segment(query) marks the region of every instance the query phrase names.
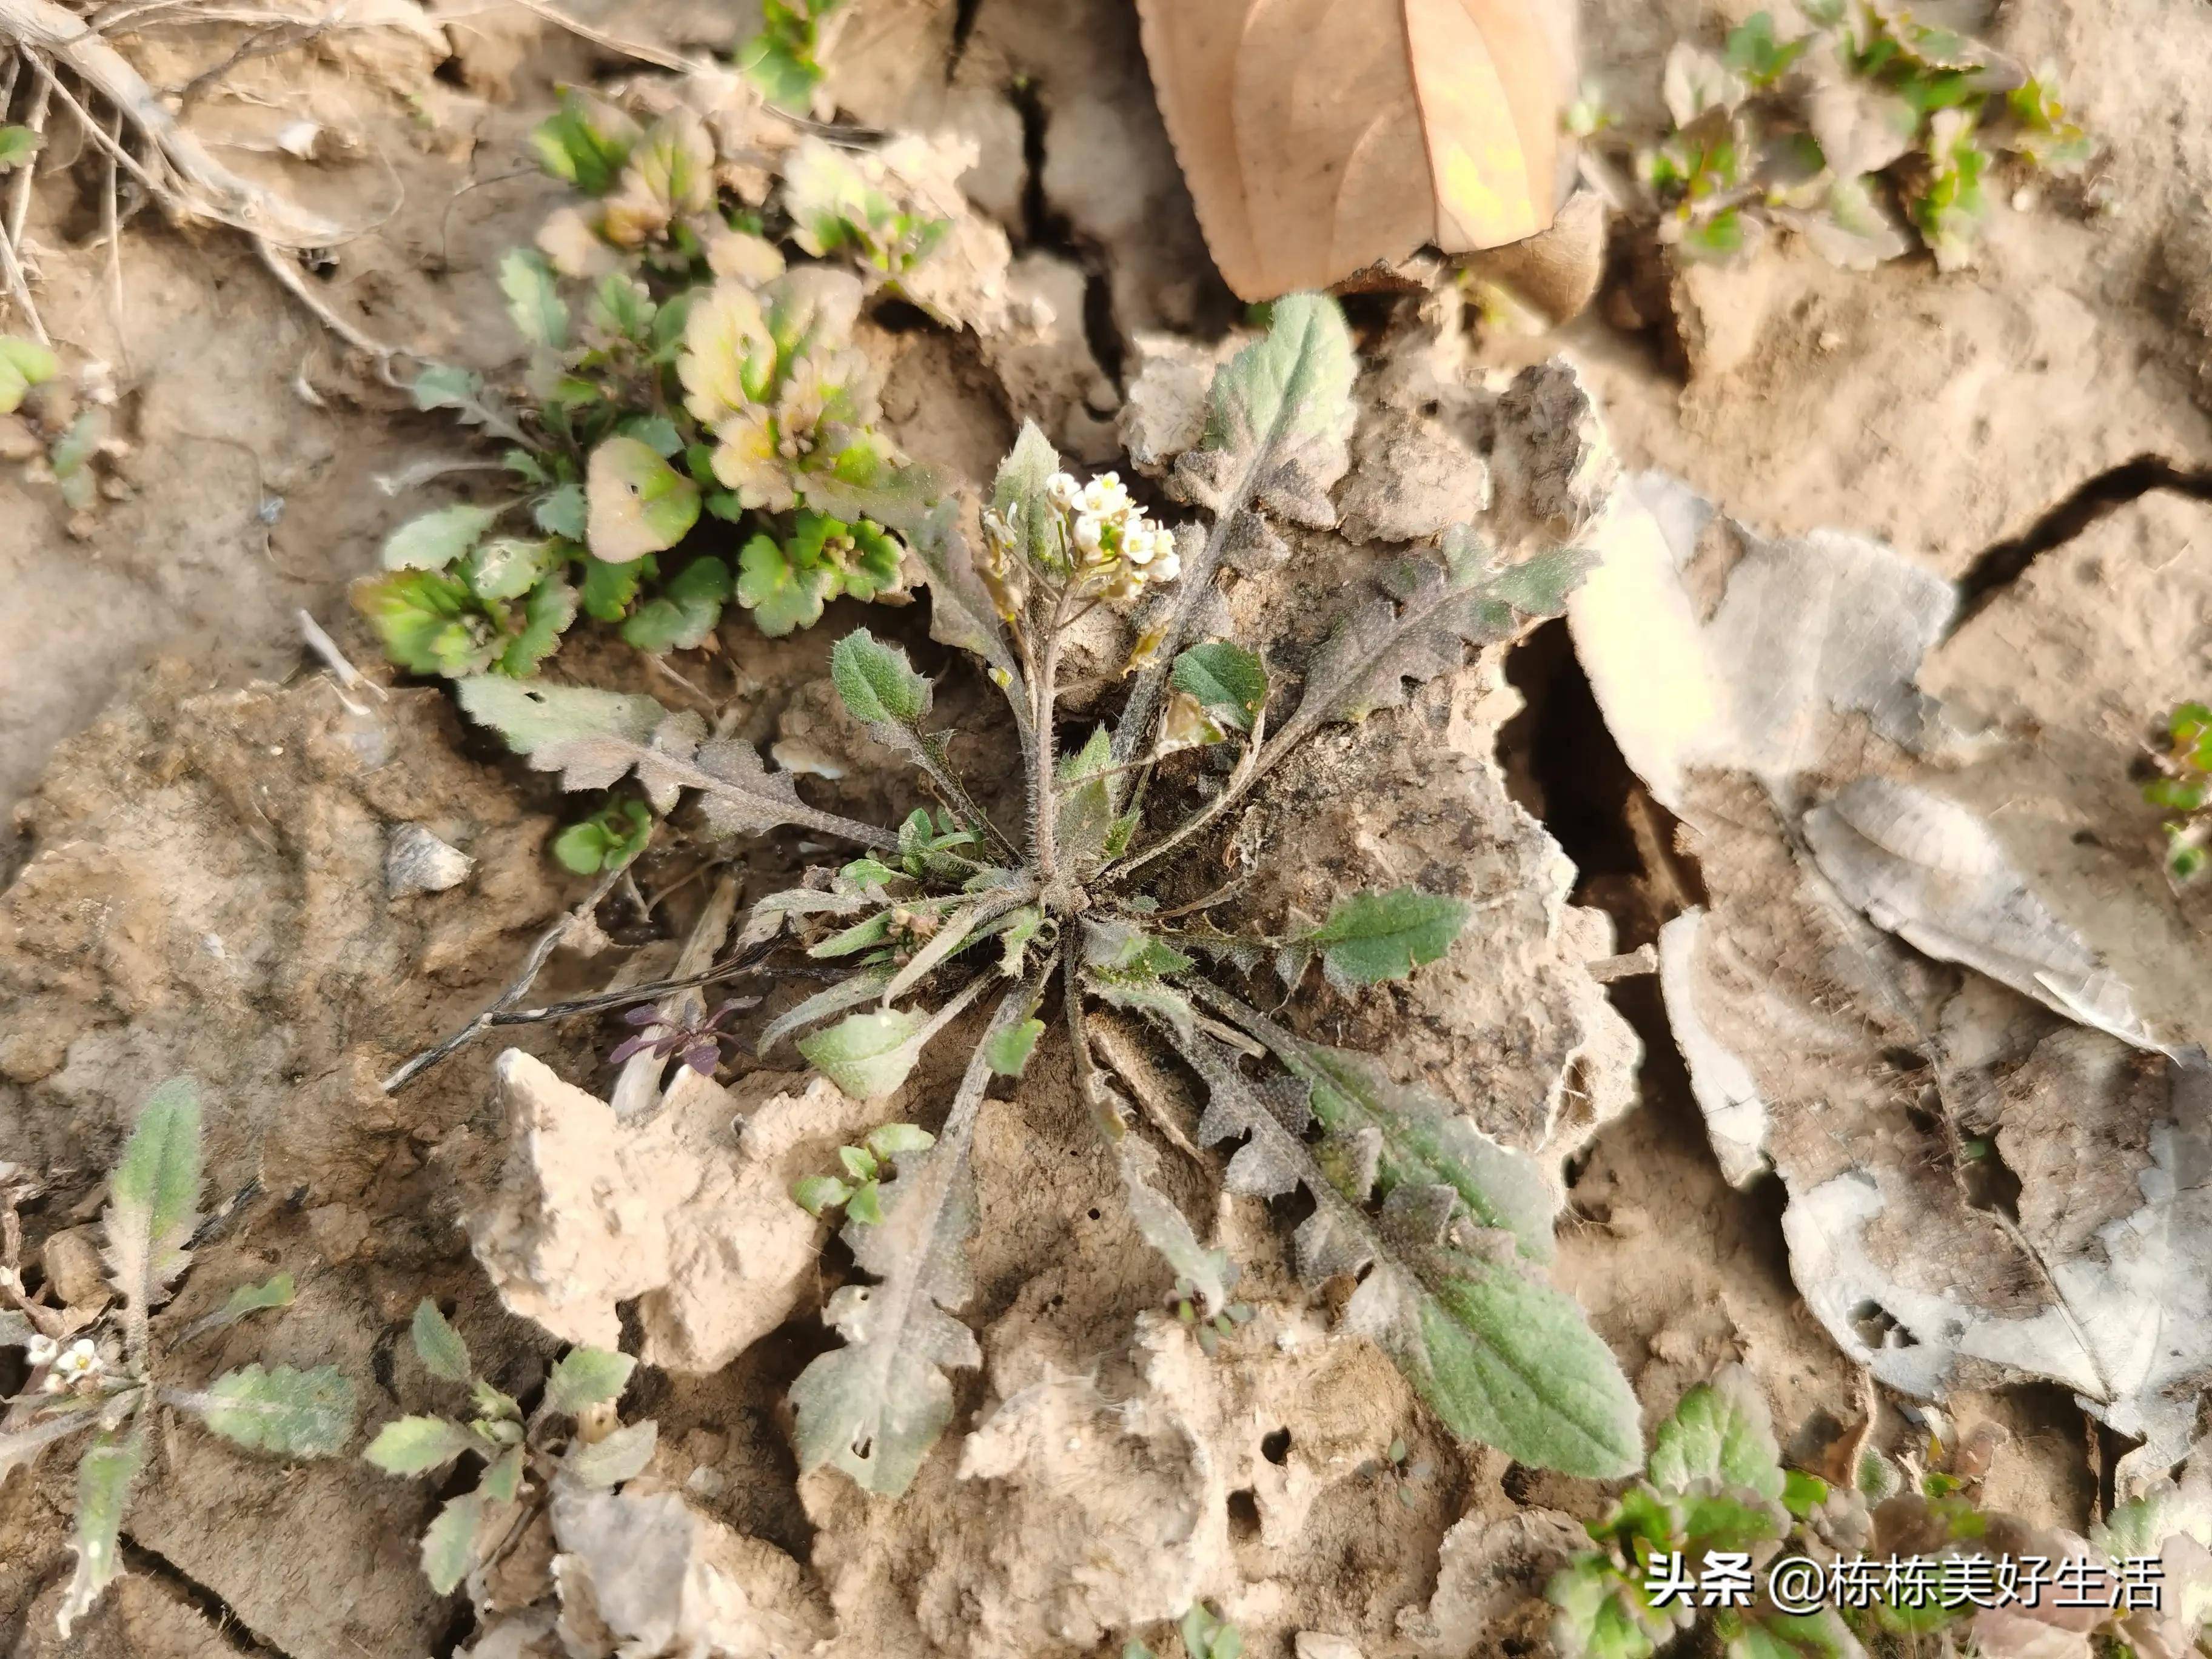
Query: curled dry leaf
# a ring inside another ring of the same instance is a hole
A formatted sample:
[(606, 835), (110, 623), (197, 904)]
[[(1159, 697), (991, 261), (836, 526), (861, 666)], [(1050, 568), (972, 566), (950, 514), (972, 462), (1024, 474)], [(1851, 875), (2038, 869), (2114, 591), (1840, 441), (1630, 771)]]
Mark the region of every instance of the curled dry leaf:
[(1507, 245), (1546, 229), (1564, 195), (1559, 123), (1575, 71), (1572, 8), (1545, 0), (1139, 0), (1144, 41), (1160, 105), (1216, 262), (1231, 287), (1246, 300), (1268, 300), (1301, 288), (1326, 288), (1370, 266), (1397, 261), (1428, 243), (1452, 253)]

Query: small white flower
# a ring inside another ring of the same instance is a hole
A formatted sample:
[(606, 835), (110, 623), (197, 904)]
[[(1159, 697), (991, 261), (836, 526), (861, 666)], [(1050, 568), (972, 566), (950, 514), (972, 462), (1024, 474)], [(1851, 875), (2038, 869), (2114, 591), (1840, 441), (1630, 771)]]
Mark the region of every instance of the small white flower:
[(49, 1394), (59, 1394), (68, 1387), (68, 1382), (58, 1370), (47, 1373), (42, 1386), (43, 1392)]
[(1180, 574), (1179, 554), (1171, 549), (1158, 556), (1147, 573), (1149, 578), (1154, 581), (1165, 582), (1176, 580)]
[(1076, 499), (1076, 504), (1082, 511), (1105, 518), (1116, 518), (1126, 513), (1132, 505), (1128, 493), (1115, 471), (1099, 475), (1084, 486)]
[(1078, 547), (1086, 553), (1095, 554), (1102, 544), (1103, 526), (1101, 519), (1085, 512), (1075, 520), (1073, 538)]
[(1155, 557), (1159, 538), (1155, 532), (1141, 524), (1125, 532), (1121, 549), (1123, 556), (1133, 565), (1143, 567), (1151, 563)]
[(54, 1373), (70, 1382), (88, 1379), (97, 1375), (103, 1366), (94, 1342), (90, 1338), (80, 1338), (62, 1352), (54, 1362)]
[(1065, 510), (1075, 505), (1080, 488), (1072, 475), (1065, 471), (1056, 471), (1048, 476), (1045, 488), (1046, 497), (1057, 507)]
[(27, 1346), (27, 1355), (29, 1364), (33, 1368), (51, 1364), (59, 1352), (59, 1346), (54, 1339), (41, 1334), (33, 1335)]

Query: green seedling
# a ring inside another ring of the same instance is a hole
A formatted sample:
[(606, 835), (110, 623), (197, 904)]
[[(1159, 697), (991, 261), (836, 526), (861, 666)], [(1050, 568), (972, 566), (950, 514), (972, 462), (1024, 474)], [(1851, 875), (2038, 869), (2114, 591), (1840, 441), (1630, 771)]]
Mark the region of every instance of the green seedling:
[(555, 839), (551, 849), (557, 862), (575, 873), (587, 875), (619, 868), (635, 860), (650, 841), (655, 822), (647, 804), (633, 798), (612, 798), (589, 817), (564, 829)]
[[(884, 1100), (905, 1085), (928, 1046), (988, 1005), (933, 1144), (877, 1182), (865, 1217), (848, 1205), (842, 1237), (870, 1280), (836, 1291), (825, 1313), (844, 1345), (813, 1361), (793, 1388), (800, 1468), (836, 1467), (877, 1493), (904, 1492), (953, 1413), (949, 1369), (980, 1364), (975, 1336), (952, 1313), (967, 1299), (975, 1127), (988, 1091), (1036, 1067), (1052, 1024), (1121, 1180), (1132, 1223), (1166, 1262), (1176, 1297), (1208, 1322), (1228, 1310), (1233, 1269), (1160, 1188), (1157, 1152), (1091, 1040), (1102, 1018), (1195, 1076), (1206, 1098), (1200, 1141), (1238, 1144), (1218, 1176), (1231, 1193), (1263, 1198), (1304, 1189), (1316, 1208), (1296, 1236), (1295, 1262), (1310, 1284), (1356, 1274), (1346, 1320), (1390, 1352), (1455, 1436), (1500, 1446), (1523, 1462), (1604, 1478), (1640, 1461), (1636, 1404), (1615, 1362), (1571, 1299), (1543, 1283), (1557, 1203), (1538, 1165), (1481, 1135), (1448, 1103), (1397, 1082), (1371, 1057), (1309, 1042), (1256, 1006), (1230, 979), (1278, 964), (1291, 991), (1313, 960), (1346, 992), (1401, 980), (1449, 951), (1472, 912), (1459, 896), (1413, 888), (1346, 894), (1322, 921), (1279, 936), (1176, 924), (1163, 898), (1202, 882), (1261, 782), (1319, 729), (1406, 702), (1406, 689), (1560, 611), (1589, 559), (1564, 549), (1509, 564), (1472, 529), (1448, 532), (1439, 551), (1392, 562), (1307, 660), (1298, 696), (1279, 696), (1261, 653), (1234, 641), (1192, 637), (1224, 562), (1278, 537), (1267, 520), (1329, 521), (1316, 478), (1341, 471), (1352, 419), (1353, 347), (1334, 302), (1303, 295), (1274, 304), (1267, 332), (1218, 372), (1204, 440), (1176, 462), (1170, 487), (1208, 519), (1176, 530), (1151, 518), (1113, 474), (1078, 481), (1032, 426), (999, 468), (981, 517), (986, 546), (972, 553), (948, 499), (901, 526), (928, 574), (933, 632), (971, 655), (1001, 695), (1027, 786), (1020, 824), (998, 823), (958, 777), (932, 715), (934, 690), (900, 648), (858, 629), (834, 647), (830, 675), (848, 714), (911, 762), (945, 806), (890, 830), (811, 806), (753, 750), (645, 697), (475, 677), (458, 688), (462, 708), (571, 786), (601, 787), (626, 764), (663, 811), (690, 790), (715, 834), (756, 833), (786, 823), (864, 853), (757, 902), (741, 935), (748, 951), (798, 951), (840, 976), (769, 1023), (762, 1048), (800, 1031), (799, 1053), (850, 1097)], [(1101, 605), (1127, 611), (1137, 643), (1119, 716), (1063, 735), (1062, 665), (1070, 632)]]
[(732, 601), (771, 636), (812, 625), (836, 598), (872, 599), (900, 587), (904, 547), (885, 524), (913, 510), (915, 476), (878, 429), (876, 374), (853, 337), (868, 289), (854, 270), (823, 264), (789, 267), (784, 246), (851, 264), (878, 286), (930, 256), (948, 227), (921, 211), (874, 158), (804, 143), (786, 156), (780, 206), (745, 203), (718, 183), (720, 159), (706, 124), (684, 111), (645, 127), (611, 106), (573, 93), (532, 137), (539, 162), (583, 198), (550, 218), (535, 248), (510, 250), (498, 273), (509, 317), (528, 360), (519, 385), (494, 389), (471, 371), (432, 364), (414, 382), (414, 399), (500, 441), (507, 488), (407, 520), (383, 544), (383, 573), (356, 583), (353, 600), (402, 669), (448, 677), (534, 675), (580, 617), (615, 627), (628, 644), (653, 655), (711, 646)]
[(833, 1209), (842, 1209), (848, 1219), (877, 1225), (884, 1219), (881, 1204), (881, 1182), (895, 1160), (925, 1152), (935, 1142), (933, 1135), (913, 1124), (894, 1123), (881, 1126), (866, 1135), (862, 1145), (841, 1146), (838, 1152), (842, 1176), (817, 1175), (803, 1178), (793, 1186), (793, 1200), (811, 1214), (822, 1218)]
[(550, 1370), (538, 1405), (526, 1415), (519, 1401), (477, 1373), (466, 1342), (430, 1299), (415, 1310), (410, 1330), (416, 1358), (434, 1379), (467, 1390), (467, 1410), (450, 1416), (410, 1415), (386, 1423), (363, 1455), (386, 1474), (447, 1478), (446, 1472), (459, 1458), (473, 1458), (480, 1466), (475, 1486), (447, 1500), (421, 1540), (421, 1566), (434, 1589), (445, 1595), (516, 1537), (560, 1489), (609, 1489), (641, 1474), (653, 1458), (658, 1428), (652, 1419), (623, 1425), (613, 1409), (637, 1362), (627, 1356), (590, 1346), (574, 1347)]
[(2191, 701), (2176, 707), (2159, 730), (2150, 761), (2157, 775), (2142, 786), (2144, 799), (2168, 813), (2164, 827), (2167, 842), (2166, 866), (2174, 881), (2192, 882), (2205, 872), (2212, 837), (2212, 706)]
[(157, 1340), (151, 1320), (187, 1270), (202, 1222), (201, 1107), (194, 1082), (180, 1077), (160, 1086), (148, 1100), (110, 1179), (103, 1225), (116, 1310), (112, 1316), (56, 1309), (28, 1296), (12, 1271), (0, 1281), (0, 1345), (22, 1347), (31, 1370), (22, 1394), (6, 1402), (8, 1428), (0, 1429), (0, 1476), (36, 1458), (46, 1446), (87, 1434), (77, 1470), (73, 1573), (58, 1616), (64, 1638), (123, 1570), (119, 1540), (132, 1493), (155, 1460), (161, 1407), (179, 1411), (238, 1447), (283, 1460), (319, 1459), (337, 1454), (352, 1433), (356, 1414), (353, 1383), (334, 1367), (248, 1364), (194, 1387), (172, 1381), (179, 1347), (258, 1311), (289, 1305), (294, 1285), (289, 1273), (234, 1290), (221, 1307), (170, 1340)]
[[(1803, 9), (1809, 29), (1784, 38), (1771, 13), (1757, 12), (1730, 31), (1718, 53), (1681, 42), (1667, 59), (1664, 89), (1672, 129), (1632, 152), (1633, 169), (1662, 239), (1683, 260), (1729, 259), (1757, 244), (1770, 225), (1795, 230), (1832, 262), (1861, 270), (1910, 251), (1913, 231), (1946, 270), (1968, 263), (1987, 213), (1989, 171), (2004, 156), (2020, 171), (2063, 173), (2080, 169), (2094, 151), (2084, 128), (2068, 113), (2048, 74), (2033, 76), (1993, 49), (1879, 0), (1833, 0)], [(1571, 118), (1571, 130), (1605, 148), (1605, 126), (1583, 112)]]
[(824, 71), (819, 61), (826, 22), (846, 0), (763, 0), (762, 29), (740, 47), (736, 59), (740, 69), (772, 103), (799, 114), (808, 113)]

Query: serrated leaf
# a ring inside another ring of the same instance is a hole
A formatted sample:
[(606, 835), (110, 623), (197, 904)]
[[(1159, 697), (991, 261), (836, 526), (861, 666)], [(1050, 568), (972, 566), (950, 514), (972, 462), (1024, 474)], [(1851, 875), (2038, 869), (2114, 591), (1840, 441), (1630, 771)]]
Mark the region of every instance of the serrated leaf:
[(575, 1442), (562, 1459), (562, 1469), (565, 1476), (587, 1487), (602, 1489), (615, 1486), (643, 1473), (651, 1462), (657, 1445), (657, 1423), (648, 1420), (618, 1427), (595, 1443)]
[[(1231, 1185), (1244, 1191), (1285, 1190), (1290, 1181), (1304, 1186), (1317, 1206), (1294, 1240), (1299, 1273), (1310, 1280), (1366, 1269), (1344, 1311), (1346, 1328), (1376, 1340), (1457, 1437), (1499, 1447), (1521, 1462), (1599, 1479), (1626, 1474), (1642, 1462), (1638, 1406), (1617, 1364), (1571, 1299), (1526, 1275), (1518, 1264), (1459, 1241), (1452, 1217), (1473, 1177), (1460, 1168), (1438, 1167), (1457, 1182), (1413, 1180), (1408, 1164), (1395, 1167), (1378, 1213), (1368, 1210), (1383, 1157), (1437, 1134), (1433, 1122), (1390, 1145), (1382, 1113), (1355, 1115), (1356, 1097), (1315, 1085), (1310, 1107), (1255, 1087), (1239, 1073), (1233, 1054), (1206, 1036), (1170, 1030), (1173, 1044), (1198, 1071), (1210, 1093), (1200, 1136), (1209, 1142), (1235, 1133), (1250, 1137), (1231, 1166)], [(1240, 1006), (1236, 1019), (1282, 1055), (1286, 1048), (1326, 1078), (1316, 1054), (1339, 1057), (1298, 1041)], [(1317, 1154), (1304, 1138), (1309, 1114), (1330, 1132)], [(1238, 1184), (1238, 1164), (1259, 1177)]]
[(257, 1362), (218, 1377), (195, 1407), (209, 1428), (240, 1446), (289, 1457), (321, 1457), (337, 1454), (351, 1433), (356, 1415), (352, 1382), (333, 1366), (325, 1365), (303, 1371), (285, 1364), (267, 1368)]
[(77, 1562), (58, 1615), (58, 1628), (66, 1641), (76, 1621), (92, 1607), (104, 1589), (123, 1571), (118, 1544), (131, 1486), (143, 1468), (146, 1456), (146, 1432), (142, 1418), (124, 1437), (103, 1432), (86, 1451), (78, 1467), (75, 1532), (72, 1546)]
[(349, 594), (354, 606), (373, 627), (392, 663), (411, 672), (456, 676), (481, 672), (490, 665), (498, 647), (490, 626), (466, 583), (444, 572), (403, 569), (362, 579), (354, 584)]
[(641, 607), (623, 626), (622, 638), (635, 647), (657, 653), (671, 650), (699, 648), (714, 632), (733, 587), (728, 567), (720, 557), (706, 556), (694, 559), (665, 586), (662, 596)]
[(1747, 1370), (1733, 1364), (1685, 1394), (1670, 1416), (1654, 1432), (1647, 1477), (1663, 1492), (1685, 1492), (1699, 1480), (1747, 1489), (1772, 1501), (1784, 1495), (1784, 1476), (1766, 1402)]
[(449, 1499), (425, 1532), (421, 1543), (420, 1559), (423, 1573), (435, 1593), (444, 1596), (458, 1587), (476, 1562), (476, 1540), (489, 1501), (484, 1492), (471, 1492)]
[(1438, 959), (1446, 952), (1472, 912), (1464, 901), (1408, 886), (1385, 891), (1358, 891), (1339, 902), (1321, 927), (1303, 936), (1299, 942), (1319, 950), (1328, 977), (1340, 989), (1404, 979), (1417, 967)]
[(441, 571), (472, 550), (498, 516), (498, 509), (462, 503), (440, 508), (410, 520), (393, 531), (382, 544), (381, 562), (386, 570), (416, 569)]
[(1811, 1614), (1784, 1614), (1767, 1609), (1747, 1619), (1741, 1632), (1729, 1640), (1724, 1650), (1728, 1659), (1863, 1659), (1864, 1650), (1841, 1616), (1833, 1607), (1822, 1607)]
[(465, 1452), (483, 1450), (483, 1443), (462, 1425), (445, 1418), (413, 1414), (385, 1424), (362, 1455), (381, 1471), (396, 1475), (412, 1475), (440, 1468)]
[(915, 1011), (881, 1010), (849, 1016), (835, 1026), (799, 1042), (799, 1051), (840, 1090), (856, 1099), (878, 1098), (894, 1092), (909, 1075), (921, 1054), (922, 1035), (928, 1023), (926, 1015)]
[(469, 1382), (473, 1372), (471, 1358), (465, 1340), (430, 1299), (420, 1300), (412, 1316), (410, 1333), (415, 1351), (424, 1367), (441, 1379), (459, 1382)]
[(538, 500), (532, 506), (532, 520), (549, 535), (558, 537), (572, 543), (583, 543), (588, 536), (588, 504), (583, 485), (570, 481), (556, 486)]
[(926, 570), (931, 601), (931, 638), (982, 658), (1005, 690), (1020, 723), (1026, 723), (1021, 687), (1025, 682), (1001, 624), (997, 605), (975, 566), (973, 554), (959, 528), (958, 502), (945, 498), (909, 524), (892, 526), (902, 532)]
[(637, 1362), (632, 1357), (596, 1347), (582, 1346), (573, 1349), (556, 1364), (549, 1377), (542, 1409), (556, 1414), (574, 1416), (586, 1408), (616, 1400), (626, 1386)]
[(849, 714), (864, 724), (916, 729), (928, 714), (931, 703), (930, 683), (913, 669), (904, 650), (879, 642), (868, 629), (860, 629), (840, 640), (831, 652), (832, 682)]
[(1239, 732), (1249, 732), (1265, 703), (1268, 682), (1264, 665), (1255, 654), (1228, 641), (1212, 641), (1187, 648), (1174, 660), (1170, 678), (1172, 687), (1188, 695), (1200, 709)]
[(563, 787), (573, 790), (608, 788), (634, 769), (657, 808), (671, 810), (683, 789), (697, 790), (708, 824), (716, 835), (756, 834), (787, 823), (870, 846), (893, 848), (897, 839), (888, 832), (804, 805), (788, 773), (769, 773), (751, 745), (736, 738), (710, 738), (696, 715), (672, 715), (653, 699), (582, 688), (524, 685), (495, 675), (458, 681), (456, 692), (465, 713), (499, 731), (537, 769), (560, 771)]
[(1047, 495), (1048, 480), (1060, 469), (1060, 459), (1052, 444), (1033, 422), (1025, 420), (1012, 449), (1000, 465), (994, 480), (990, 502), (992, 513), (1012, 533), (1021, 562), (1033, 568), (1050, 568), (1063, 555), (1060, 514)]
[(1650, 1659), (1659, 1644), (1673, 1639), (1676, 1627), (1665, 1612), (1650, 1607), (1637, 1585), (1623, 1578), (1618, 1568), (1602, 1555), (1593, 1554), (1581, 1557), (1553, 1577), (1547, 1589), (1547, 1598), (1558, 1611), (1551, 1624), (1552, 1644), (1563, 1659)]
[(986, 1045), (985, 1058), (992, 1071), (999, 1075), (1017, 1078), (1022, 1074), (1044, 1030), (1042, 1020), (1031, 1018), (997, 1033)]
[(1563, 614), (1568, 596), (1594, 563), (1594, 556), (1580, 549), (1559, 549), (1507, 566), (1474, 530), (1455, 526), (1444, 535), (1442, 563), (1421, 556), (1395, 562), (1377, 577), (1383, 593), (1346, 615), (1313, 657), (1297, 714), (1268, 745), (1272, 751), (1323, 720), (1358, 720), (1379, 708), (1400, 706), (1406, 701), (1404, 682), (1423, 683), (1462, 666), (1468, 648), (1509, 640), (1529, 621)]
[[(969, 1153), (975, 1116), (992, 1074), (981, 1045), (969, 1061), (937, 1144), (879, 1189), (884, 1219), (876, 1225), (848, 1221), (842, 1234), (859, 1267), (879, 1282), (844, 1285), (831, 1297), (824, 1315), (846, 1345), (812, 1361), (790, 1389), (797, 1417), (795, 1446), (802, 1473), (829, 1464), (842, 1469), (868, 1491), (891, 1497), (904, 1492), (952, 1413), (952, 1394), (945, 1369), (979, 1366), (981, 1352), (971, 1331), (951, 1316), (973, 1292), (965, 1247), (977, 1220)], [(985, 1042), (1025, 1018), (1036, 993), (1025, 985), (1001, 1000)]]
[(507, 299), (509, 315), (524, 340), (534, 347), (558, 351), (568, 343), (569, 322), (568, 308), (560, 297), (553, 273), (542, 255), (533, 249), (518, 247), (508, 250), (499, 266), (500, 286)]
[(466, 411), (475, 407), (482, 389), (482, 381), (474, 373), (459, 366), (435, 362), (428, 364), (417, 376), (410, 389), (416, 408), (426, 412), (439, 409), (452, 409)]
[(621, 563), (674, 547), (696, 524), (701, 507), (700, 485), (670, 465), (647, 443), (635, 437), (617, 436), (605, 439), (592, 452), (587, 473), (587, 541), (592, 556), (609, 563)]
[(1449, 1103), (1422, 1089), (1397, 1084), (1374, 1056), (1307, 1042), (1208, 985), (1205, 995), (1228, 1019), (1261, 1042), (1309, 1090), (1309, 1108), (1334, 1136), (1373, 1139), (1377, 1153), (1373, 1175), (1378, 1195), (1387, 1198), (1398, 1188), (1449, 1189), (1477, 1226), (1511, 1233), (1520, 1255), (1537, 1263), (1551, 1261), (1559, 1198), (1534, 1161), (1491, 1139)]
[(140, 1317), (157, 1304), (191, 1257), (187, 1245), (198, 1219), (196, 1207), (201, 1183), (201, 1111), (195, 1081), (181, 1076), (161, 1085), (148, 1099), (109, 1182), (109, 1204), (104, 1217), (107, 1261), (116, 1288)]
[(544, 580), (526, 596), (521, 611), (520, 629), (508, 635), (495, 665), (501, 674), (514, 678), (529, 676), (558, 647), (560, 638), (574, 621), (578, 608), (576, 591), (562, 574), (555, 574)]
[(1126, 765), (1148, 739), (1176, 654), (1212, 594), (1215, 577), (1233, 542), (1250, 531), (1258, 508), (1321, 528), (1335, 523), (1327, 493), (1349, 468), (1348, 442), (1355, 416), (1350, 394), (1357, 367), (1350, 335), (1336, 302), (1324, 295), (1304, 294), (1288, 296), (1273, 306), (1267, 334), (1220, 368), (1212, 384), (1200, 447), (1178, 458), (1170, 476), (1171, 489), (1212, 511), (1215, 522), (1196, 554), (1184, 558), (1179, 592), (1153, 653), (1138, 676), (1113, 739), (1114, 761)]

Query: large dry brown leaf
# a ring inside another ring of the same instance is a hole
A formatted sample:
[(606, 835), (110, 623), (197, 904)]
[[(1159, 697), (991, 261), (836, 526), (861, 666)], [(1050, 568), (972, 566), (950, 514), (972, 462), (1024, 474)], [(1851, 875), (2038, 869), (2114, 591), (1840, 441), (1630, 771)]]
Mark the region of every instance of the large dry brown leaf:
[(1559, 110), (1574, 68), (1572, 8), (1558, 0), (1138, 0), (1145, 44), (1161, 107), (1216, 262), (1231, 287), (1249, 301), (1332, 284), (1373, 264), (1397, 260), (1427, 243), (1453, 253), (1510, 244), (1547, 228), (1559, 197)]

